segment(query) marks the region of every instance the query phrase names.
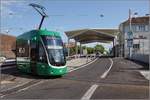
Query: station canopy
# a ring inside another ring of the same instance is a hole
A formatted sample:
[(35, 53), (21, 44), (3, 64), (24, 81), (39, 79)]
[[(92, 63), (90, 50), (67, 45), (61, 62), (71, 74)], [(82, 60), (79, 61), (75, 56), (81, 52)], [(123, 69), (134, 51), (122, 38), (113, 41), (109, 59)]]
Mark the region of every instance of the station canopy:
[(94, 42), (98, 42), (109, 43), (114, 40), (115, 36), (119, 33), (119, 30), (117, 29), (80, 29), (82, 30), (78, 30), (66, 31), (65, 33), (69, 39), (75, 39), (75, 41), (82, 43), (82, 44)]

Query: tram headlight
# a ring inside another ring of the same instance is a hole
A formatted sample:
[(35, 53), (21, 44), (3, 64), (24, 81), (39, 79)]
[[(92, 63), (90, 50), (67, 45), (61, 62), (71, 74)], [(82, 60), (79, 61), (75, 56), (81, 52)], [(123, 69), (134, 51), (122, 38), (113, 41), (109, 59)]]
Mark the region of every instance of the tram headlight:
[(62, 70), (58, 71), (61, 72), (62, 72)]

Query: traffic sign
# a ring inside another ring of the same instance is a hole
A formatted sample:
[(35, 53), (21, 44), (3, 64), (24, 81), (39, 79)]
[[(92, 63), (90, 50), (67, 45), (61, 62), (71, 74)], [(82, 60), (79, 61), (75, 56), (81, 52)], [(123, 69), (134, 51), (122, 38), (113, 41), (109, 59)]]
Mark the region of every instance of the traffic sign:
[(127, 47), (133, 47), (133, 33), (134, 32), (130, 31), (126, 34), (128, 35), (127, 43)]
[(134, 32), (130, 31), (126, 34), (128, 35), (128, 39), (133, 39), (133, 33)]
[(127, 39), (127, 47), (133, 47), (133, 39)]

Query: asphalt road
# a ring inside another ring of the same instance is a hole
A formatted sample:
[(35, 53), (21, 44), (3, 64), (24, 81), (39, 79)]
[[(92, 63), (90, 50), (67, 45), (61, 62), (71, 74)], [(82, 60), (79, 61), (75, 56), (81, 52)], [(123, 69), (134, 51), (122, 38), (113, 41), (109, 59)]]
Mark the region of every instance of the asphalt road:
[(148, 99), (149, 97), (149, 91), (148, 80), (147, 80), (137, 71), (127, 69), (135, 66), (130, 66), (130, 67), (123, 63), (120, 62), (123, 62), (119, 59), (113, 59), (113, 63), (112, 67), (108, 73), (105, 78), (101, 78), (102, 75), (107, 72), (110, 67), (112, 63), (110, 59), (106, 58), (100, 58), (93, 63), (87, 66), (69, 73), (60, 78), (54, 78), (44, 79), (40, 81), (40, 82), (33, 85), (25, 88), (18, 91), (7, 95), (2, 98), (5, 99), (10, 99), (8, 98), (15, 99), (111, 99)]

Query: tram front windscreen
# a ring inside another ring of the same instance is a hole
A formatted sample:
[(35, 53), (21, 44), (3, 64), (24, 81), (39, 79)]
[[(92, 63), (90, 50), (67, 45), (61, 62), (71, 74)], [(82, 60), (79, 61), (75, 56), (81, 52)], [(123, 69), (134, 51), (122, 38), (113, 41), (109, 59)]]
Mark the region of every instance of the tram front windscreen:
[(45, 46), (46, 46), (48, 54), (49, 60), (51, 64), (51, 65), (58, 66), (64, 66), (66, 62), (65, 59), (63, 48), (63, 43), (61, 39), (61, 38), (54, 37), (48, 36), (42, 36), (43, 41)]

